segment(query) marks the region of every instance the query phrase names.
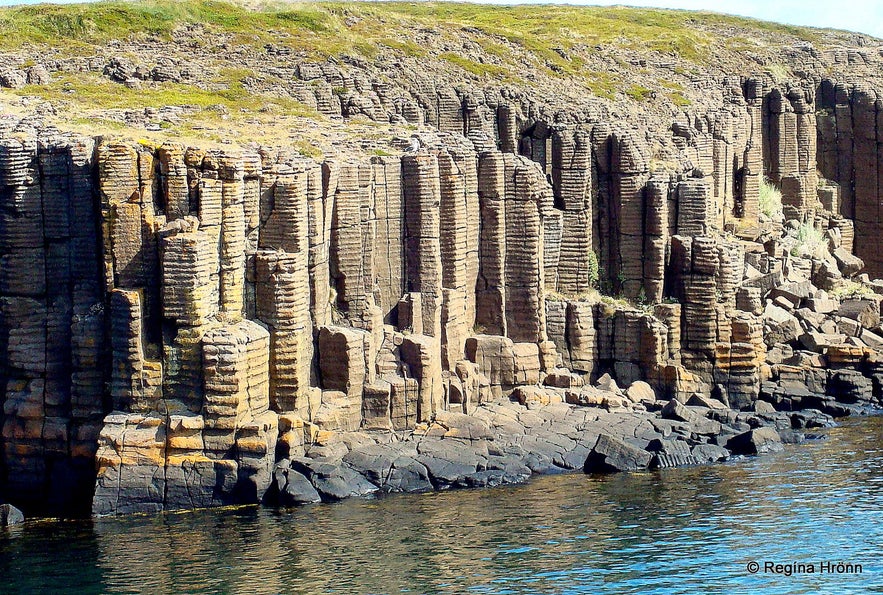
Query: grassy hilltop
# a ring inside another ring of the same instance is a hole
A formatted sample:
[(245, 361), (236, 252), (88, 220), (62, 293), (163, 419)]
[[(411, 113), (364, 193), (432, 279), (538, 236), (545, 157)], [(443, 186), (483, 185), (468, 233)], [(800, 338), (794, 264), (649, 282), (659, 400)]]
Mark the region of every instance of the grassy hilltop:
[[(96, 111), (169, 106), (188, 106), (189, 133), (198, 134), (221, 114), (231, 127), (243, 113), (256, 123), (259, 113), (285, 114), (293, 117), (318, 118), (318, 114), (280, 90), (289, 84), (272, 68), (278, 64), (341, 59), (371, 66), (396, 60), (445, 80), (468, 81), (473, 85), (504, 85), (552, 89), (563, 79), (570, 97), (667, 105), (676, 110), (693, 104), (690, 83), (707, 74), (738, 74), (746, 65), (779, 79), (791, 75), (791, 66), (777, 58), (781, 46), (838, 44), (849, 38), (846, 33), (788, 26), (713, 13), (617, 7), (536, 6), (498, 6), (460, 3), (247, 2), (145, 0), (132, 2), (114, 1), (68, 5), (36, 5), (0, 8), (0, 54), (5, 54), (5, 63), (21, 67), (54, 60), (51, 82), (0, 92), (0, 100), (15, 97), (35, 98), (63, 107), (54, 113), (73, 124), (104, 117)], [(205, 73), (192, 80), (151, 82), (135, 90), (108, 79), (95, 64), (111, 56), (154, 57), (167, 54), (192, 63), (194, 70)], [(268, 59), (267, 46), (283, 50)], [(94, 61), (86, 68), (75, 60)], [(262, 118), (264, 128), (274, 119)]]

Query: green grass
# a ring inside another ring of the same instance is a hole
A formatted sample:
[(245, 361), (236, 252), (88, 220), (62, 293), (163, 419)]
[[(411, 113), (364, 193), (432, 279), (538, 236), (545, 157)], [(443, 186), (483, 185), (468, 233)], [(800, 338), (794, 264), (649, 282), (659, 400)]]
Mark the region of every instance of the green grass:
[(323, 154), (322, 149), (310, 142), (305, 140), (297, 140), (292, 143), (294, 147), (302, 156), (317, 159), (322, 158)]
[[(447, 65), (455, 77), (462, 72), (485, 80), (532, 84), (535, 73), (571, 80), (595, 96), (612, 100), (625, 95), (637, 101), (663, 100), (680, 107), (691, 104), (681, 88), (650, 79), (639, 81), (589, 67), (599, 46), (616, 46), (678, 58), (695, 63), (694, 68), (679, 61), (673, 71), (682, 74), (700, 70), (728, 36), (761, 36), (766, 44), (791, 43), (790, 35), (809, 41), (818, 37), (818, 31), (705, 12), (630, 8), (520, 5), (508, 6), (446, 2), (312, 2), (264, 3), (259, 10), (223, 0), (108, 0), (85, 4), (0, 7), (0, 49), (19, 52), (23, 47), (37, 46), (22, 52), (32, 59), (48, 48), (57, 55), (95, 55), (95, 48), (115, 40), (172, 39), (179, 28), (198, 24), (208, 32), (226, 35), (234, 45), (247, 45), (260, 52), (266, 44), (285, 46), (296, 52), (299, 59), (321, 59), (349, 54), (371, 60), (387, 54), (430, 60)], [(143, 90), (133, 91), (90, 74), (58, 75), (52, 84), (18, 91), (50, 100), (65, 100), (70, 106), (103, 108), (176, 105), (194, 106), (201, 109), (220, 104), (232, 111), (252, 111), (269, 101), (286, 113), (306, 110), (295, 101), (251, 96), (240, 81), (252, 72), (226, 68), (218, 74), (218, 92), (181, 84), (146, 85)], [(467, 58), (454, 49), (466, 42), (479, 46), (490, 60)], [(439, 43), (424, 44), (420, 40), (425, 31), (434, 31)], [(769, 67), (776, 78), (789, 73), (775, 64)], [(203, 37), (191, 36), (193, 42), (202, 43)]]
[(58, 44), (62, 39), (71, 45), (95, 44), (147, 33), (168, 39), (179, 25), (201, 24), (211, 30), (233, 34), (239, 41), (274, 42), (330, 54), (341, 51), (368, 51), (378, 43), (419, 55), (420, 47), (401, 35), (404, 29), (432, 25), (459, 32), (466, 27), (519, 45), (548, 63), (570, 73), (580, 70), (581, 61), (562, 56), (555, 48), (569, 50), (578, 45), (582, 47), (617, 43), (636, 49), (655, 51), (701, 62), (715, 36), (696, 27), (744, 27), (771, 34), (787, 34), (812, 41), (818, 34), (813, 30), (705, 12), (609, 7), (538, 6), (534, 5), (501, 6), (440, 2), (404, 3), (400, 2), (366, 3), (331, 2), (272, 4), (255, 11), (238, 4), (212, 0), (145, 0), (134, 2), (108, 0), (88, 4), (19, 6), (0, 9), (0, 45), (12, 49), (24, 43)]
[(766, 66), (764, 69), (774, 80), (779, 83), (784, 82), (793, 77), (791, 71), (786, 65), (779, 63), (774, 63)]
[(454, 53), (450, 52), (440, 53), (439, 57), (454, 65), (459, 67), (472, 74), (481, 77), (487, 77), (505, 80), (510, 79), (509, 69), (497, 65), (477, 62)]
[(806, 254), (815, 257), (822, 257), (827, 251), (828, 247), (828, 243), (824, 233), (818, 229), (810, 222), (803, 222), (798, 226), (796, 235), (797, 243), (792, 251), (792, 255), (796, 256)]
[(647, 101), (655, 94), (652, 90), (637, 84), (632, 84), (625, 92), (628, 96), (637, 101)]
[(872, 289), (860, 283), (849, 280), (842, 280), (838, 286), (830, 292), (831, 296), (837, 299), (843, 300), (852, 299), (862, 299), (867, 298), (874, 299), (879, 297)]
[(427, 54), (426, 50), (422, 47), (415, 43), (407, 40), (383, 38), (377, 41), (380, 44), (407, 56), (416, 57), (421, 57)]
[(684, 96), (681, 92), (677, 91), (674, 91), (666, 93), (666, 97), (675, 105), (679, 107), (685, 107), (691, 105), (692, 101)]
[(79, 73), (57, 76), (47, 85), (29, 85), (13, 92), (22, 96), (36, 96), (49, 101), (63, 101), (73, 105), (103, 109), (123, 109), (135, 106), (148, 107), (178, 106), (204, 109), (220, 105), (231, 111), (255, 111), (271, 104), (291, 115), (314, 116), (315, 112), (295, 100), (251, 94), (240, 81), (232, 81), (226, 89), (208, 90), (182, 83), (154, 83), (139, 89), (132, 89), (109, 80), (95, 73)]
[(782, 199), (782, 195), (780, 190), (764, 178), (761, 180), (759, 196), (759, 210), (769, 218), (775, 218), (781, 215), (783, 211)]
[(134, 34), (150, 34), (168, 38), (176, 27), (186, 24), (202, 24), (232, 33), (255, 35), (270, 29), (322, 33), (330, 32), (334, 27), (329, 11), (316, 8), (304, 8), (268, 11), (248, 11), (243, 7), (224, 2), (207, 0), (191, 0), (184, 2), (164, 0), (148, 0), (141, 2), (106, 1), (87, 4), (61, 5), (43, 4), (11, 7), (0, 11), (0, 42), (7, 47), (25, 43), (57, 44), (61, 40), (77, 43), (102, 43), (115, 39), (122, 39)]

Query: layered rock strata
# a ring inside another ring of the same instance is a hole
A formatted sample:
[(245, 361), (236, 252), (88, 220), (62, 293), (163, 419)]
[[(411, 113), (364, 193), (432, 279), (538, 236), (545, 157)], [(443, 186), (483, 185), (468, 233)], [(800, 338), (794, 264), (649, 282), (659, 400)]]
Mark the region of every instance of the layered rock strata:
[[(573, 404), (642, 410), (668, 400), (669, 414), (698, 421), (683, 403), (714, 397), (729, 409), (756, 410), (761, 401), (789, 410), (829, 393), (866, 405), (880, 397), (880, 284), (860, 275), (866, 259), (873, 274), (877, 256), (866, 249), (879, 223), (873, 214), (876, 139), (867, 132), (878, 110), (870, 95), (801, 85), (765, 87), (761, 79), (727, 80), (728, 100), (720, 109), (677, 117), (668, 139), (683, 159), (677, 167), (657, 167), (648, 138), (622, 123), (526, 113), (514, 102), (439, 92), (426, 109), (436, 130), (420, 129), (416, 149), (398, 155), (341, 154), (318, 161), (283, 148), (208, 150), (171, 143), (157, 147), (104, 137), (96, 139), (34, 131), (5, 136), (0, 146), (0, 378), (3, 387), (2, 486), (9, 499), (46, 506), (80, 503), (96, 514), (162, 510), (258, 501), (296, 471), (314, 488), (332, 475), (314, 465), (362, 452), (359, 430), (394, 438), (435, 433), (449, 416), (491, 411), (495, 403), (530, 394), (548, 402), (548, 390)], [(644, 461), (612, 435), (565, 455), (591, 468), (623, 454)], [(783, 217), (760, 211), (760, 187), (764, 175), (782, 189)], [(616, 383), (654, 398), (617, 401)], [(691, 432), (693, 451), (721, 430)], [(834, 114), (816, 114), (816, 93), (836, 107)], [(582, 389), (600, 379), (608, 401)], [(368, 476), (354, 494), (383, 488)], [(421, 462), (404, 468), (418, 476), (432, 464)], [(670, 460), (705, 460), (678, 450)], [(816, 167), (832, 182), (820, 185)]]

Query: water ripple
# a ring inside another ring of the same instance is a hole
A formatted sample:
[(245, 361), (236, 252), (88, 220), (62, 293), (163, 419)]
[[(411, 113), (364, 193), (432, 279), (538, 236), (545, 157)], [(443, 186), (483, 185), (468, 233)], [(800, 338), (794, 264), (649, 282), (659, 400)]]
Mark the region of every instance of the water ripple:
[[(618, 593), (662, 594), (762, 592), (766, 594), (853, 593), (880, 592), (882, 565), (878, 558), (883, 539), (879, 514), (883, 506), (883, 451), (880, 447), (883, 418), (852, 421), (830, 432), (830, 438), (767, 457), (722, 465), (607, 477), (564, 475), (539, 478), (524, 486), (386, 498), (288, 510), (244, 509), (66, 523), (35, 523), (0, 536), (0, 592), (108, 593), (152, 592), (221, 593), (472, 593), (488, 595)], [(745, 568), (749, 561), (781, 563), (820, 561), (863, 563), (862, 574), (750, 574)]]

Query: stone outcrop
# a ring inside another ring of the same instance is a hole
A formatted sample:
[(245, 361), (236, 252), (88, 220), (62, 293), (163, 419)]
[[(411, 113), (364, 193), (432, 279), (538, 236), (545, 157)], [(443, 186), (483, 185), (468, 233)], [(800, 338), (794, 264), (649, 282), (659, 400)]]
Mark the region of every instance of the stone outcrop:
[[(411, 123), (417, 128), (407, 152), (346, 150), (315, 159), (283, 146), (209, 149), (170, 142), (158, 146), (108, 137), (89, 138), (38, 127), (0, 128), (0, 454), (0, 496), (42, 510), (90, 510), (95, 514), (158, 511), (266, 500), (294, 504), (384, 492), (519, 482), (539, 469), (632, 470), (690, 464), (776, 449), (788, 419), (777, 411), (820, 409), (834, 416), (879, 404), (883, 384), (881, 308), (883, 260), (879, 252), (880, 100), (873, 88), (821, 78), (775, 83), (767, 77), (725, 77), (717, 81), (716, 102), (673, 115), (669, 131), (652, 131), (592, 110), (551, 111), (525, 95), (490, 87), (480, 93), (439, 83), (412, 96), (369, 84), (361, 70), (303, 62), (294, 76), (320, 113)], [(145, 70), (118, 59), (107, 64), (105, 75), (118, 81), (173, 81), (185, 76), (172, 60)], [(782, 192), (782, 213), (761, 206), (761, 187), (769, 182)], [(577, 419), (565, 432), (533, 430)], [(656, 156), (663, 145), (673, 160), (662, 165)]]

